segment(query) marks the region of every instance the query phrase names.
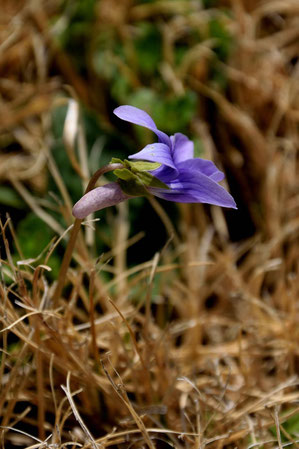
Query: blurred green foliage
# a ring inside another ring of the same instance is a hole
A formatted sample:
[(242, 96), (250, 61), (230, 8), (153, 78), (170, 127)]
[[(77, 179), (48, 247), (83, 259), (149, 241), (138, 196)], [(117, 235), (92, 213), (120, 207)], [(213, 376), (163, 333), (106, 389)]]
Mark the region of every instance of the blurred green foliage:
[[(51, 241), (55, 236), (54, 231), (42, 220), (31, 211), (18, 225), (17, 230), (18, 239), (20, 243), (22, 252), (25, 258), (25, 259), (38, 258), (48, 248)], [(57, 277), (60, 265), (60, 258), (58, 254), (54, 252), (51, 256), (47, 264), (51, 268), (52, 272), (44, 272), (52, 279), (56, 279)], [(43, 263), (44, 257), (37, 260), (33, 265), (40, 263)]]
[(73, 57), (76, 62), (76, 64), (80, 71), (85, 72), (87, 68), (87, 62), (85, 56), (87, 50), (90, 37), (91, 26), (94, 20), (94, 11), (96, 3), (96, 0), (76, 0), (71, 2), (66, 0), (62, 4), (62, 8), (61, 13), (57, 16), (56, 21), (61, 20), (62, 16), (65, 21), (65, 24), (62, 31), (59, 35), (59, 41), (61, 46), (65, 49), (67, 53)]
[[(85, 2), (78, 0), (65, 5), (65, 13), (68, 25), (58, 37), (62, 46), (69, 55), (73, 57), (74, 63), (79, 71), (86, 72), (82, 65), (92, 64), (88, 71), (94, 70), (97, 75), (107, 83), (107, 102), (111, 99), (117, 104), (130, 104), (147, 110), (153, 117), (158, 127), (169, 133), (174, 133), (178, 131), (190, 133), (190, 126), (192, 119), (196, 114), (198, 106), (198, 95), (182, 80), (185, 85), (183, 93), (174, 92), (172, 87), (161, 75), (161, 68), (168, 56), (163, 48), (163, 27), (172, 17), (155, 16), (135, 21), (131, 24), (131, 31), (124, 34), (114, 23), (108, 24), (97, 23), (95, 10), (96, 2), (92, 0)], [(215, 44), (213, 48), (214, 55), (209, 62), (209, 79), (225, 89), (226, 79), (224, 68), (218, 63), (226, 61), (233, 47), (233, 41), (225, 21), (227, 11), (219, 9), (217, 14), (211, 14), (207, 27), (200, 29), (191, 23), (188, 26), (188, 9), (186, 9), (185, 17), (186, 25), (183, 35), (174, 39), (173, 45), (174, 71), (179, 76), (180, 67), (187, 53), (198, 44), (210, 39), (215, 39)], [(210, 0), (202, 3), (204, 8), (217, 7), (218, 2)], [(143, 131), (137, 131), (137, 136), (143, 144)], [(154, 1), (136, 1), (135, 4), (158, 3)]]
[[(22, 246), (22, 250), (24, 254), (25, 258), (36, 257), (44, 250), (54, 236), (54, 232), (39, 218), (31, 211), (20, 223), (18, 227), (18, 238), (20, 239)], [(28, 238), (34, 233), (34, 239)]]
[(5, 185), (1, 185), (0, 188), (0, 204), (17, 209), (23, 209), (25, 208), (25, 204), (24, 202), (14, 190), (10, 187)]
[(178, 131), (185, 132), (192, 119), (196, 114), (197, 98), (196, 94), (189, 89), (183, 96), (177, 96), (161, 97), (156, 91), (146, 88), (141, 88), (129, 95), (127, 103), (140, 108), (144, 110), (145, 104), (147, 110), (153, 118), (156, 123), (158, 128), (169, 134), (173, 134)]
[(162, 42), (161, 35), (158, 29), (154, 24), (147, 22), (140, 22), (136, 28), (136, 33), (137, 37), (134, 41), (135, 50), (136, 54), (136, 68), (141, 75), (153, 76), (158, 74), (158, 66), (162, 58)]
[[(285, 435), (281, 430), (280, 434), (282, 443), (294, 442), (292, 441), (297, 440), (298, 440), (299, 430), (299, 413), (296, 413), (285, 421), (282, 425), (283, 429), (287, 432), (286, 433)], [(273, 426), (270, 430), (272, 434), (276, 437), (277, 435), (277, 430), (275, 426)], [(290, 413), (290, 410), (283, 412), (284, 415)], [(295, 447), (295, 444), (292, 444), (288, 447)], [(287, 435), (289, 435), (289, 439)]]

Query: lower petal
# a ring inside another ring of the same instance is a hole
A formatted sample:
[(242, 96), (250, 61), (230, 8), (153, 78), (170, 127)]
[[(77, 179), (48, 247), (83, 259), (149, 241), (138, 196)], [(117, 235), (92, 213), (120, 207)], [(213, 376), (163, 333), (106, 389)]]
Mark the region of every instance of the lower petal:
[(233, 198), (224, 188), (207, 176), (198, 172), (192, 172), (185, 170), (187, 171), (181, 171), (178, 180), (167, 184), (171, 190), (157, 189), (151, 189), (152, 194), (161, 198), (171, 201), (187, 203), (197, 203), (195, 202), (217, 205), (223, 207), (237, 208)]

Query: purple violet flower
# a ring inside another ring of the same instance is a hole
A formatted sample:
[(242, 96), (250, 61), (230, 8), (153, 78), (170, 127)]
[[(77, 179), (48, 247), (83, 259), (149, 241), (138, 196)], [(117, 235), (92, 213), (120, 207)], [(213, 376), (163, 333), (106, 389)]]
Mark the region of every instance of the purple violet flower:
[[(136, 154), (130, 155), (129, 159), (160, 163), (160, 167), (148, 172), (168, 187), (168, 188), (146, 186), (147, 191), (156, 196), (169, 201), (188, 203), (205, 203), (232, 208), (236, 208), (236, 204), (233, 198), (223, 187), (218, 184), (224, 177), (223, 173), (219, 171), (213, 162), (199, 158), (194, 158), (194, 144), (183, 134), (177, 133), (170, 137), (162, 131), (158, 130), (156, 124), (146, 112), (133, 106), (126, 105), (118, 107), (114, 111), (115, 115), (121, 119), (149, 129), (157, 135), (159, 142), (148, 145)], [(113, 183), (95, 189), (83, 196), (73, 208), (73, 215), (78, 218), (83, 218), (95, 211), (131, 198), (125, 194), (117, 183)]]

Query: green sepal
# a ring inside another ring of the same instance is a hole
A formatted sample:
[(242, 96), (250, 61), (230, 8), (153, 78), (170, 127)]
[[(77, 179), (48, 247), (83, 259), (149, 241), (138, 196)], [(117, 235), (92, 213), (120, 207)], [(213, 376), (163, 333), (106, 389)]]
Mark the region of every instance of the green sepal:
[(165, 184), (157, 178), (147, 172), (138, 172), (136, 174), (142, 183), (148, 187), (160, 188), (169, 190), (170, 188)]
[(115, 158), (113, 157), (110, 162), (109, 164), (119, 163), (124, 165), (124, 166), (126, 165), (125, 162), (118, 158)]
[(169, 187), (157, 178), (148, 172), (157, 169), (162, 165), (159, 163), (155, 163), (143, 161), (132, 162), (125, 159), (125, 163), (129, 166), (133, 173), (135, 173), (144, 185), (148, 187), (154, 187), (158, 188), (169, 189)]
[(150, 194), (149, 193), (144, 186), (138, 179), (136, 181), (136, 179), (125, 181), (121, 179), (120, 178), (118, 182), (123, 192), (130, 196), (147, 196)]
[(127, 168), (123, 168), (121, 169), (117, 169), (112, 172), (116, 175), (114, 176), (116, 176), (122, 180), (127, 181), (132, 180), (136, 180), (138, 179), (136, 174), (135, 174)]
[(160, 167), (162, 165), (159, 163), (155, 163), (143, 161), (132, 162), (127, 160), (123, 161), (117, 158), (112, 158), (110, 163), (121, 163), (124, 167), (113, 171), (114, 175), (118, 177), (120, 186), (124, 193), (131, 196), (145, 196), (149, 194), (147, 188), (149, 187), (165, 189), (169, 189), (169, 187), (157, 178), (148, 171), (154, 170)]
[(149, 171), (154, 170), (160, 167), (161, 165), (160, 163), (156, 163), (143, 161), (137, 161), (133, 162), (126, 160), (125, 159), (125, 163), (129, 165), (132, 170), (132, 171), (136, 172), (145, 171)]

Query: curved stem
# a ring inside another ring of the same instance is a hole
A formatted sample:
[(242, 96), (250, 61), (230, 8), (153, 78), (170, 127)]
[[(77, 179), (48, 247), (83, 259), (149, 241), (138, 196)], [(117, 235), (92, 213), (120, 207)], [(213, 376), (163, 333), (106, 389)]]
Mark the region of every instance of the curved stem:
[[(75, 219), (75, 221), (71, 233), (64, 256), (62, 262), (59, 273), (56, 287), (52, 299), (54, 309), (57, 307), (59, 299), (61, 295), (65, 280), (66, 276), (70, 263), (72, 255), (80, 228), (81, 227), (82, 219)], [(109, 164), (101, 168), (95, 172), (91, 178), (85, 191), (85, 194), (94, 188), (97, 181), (102, 175), (108, 172), (116, 169), (123, 168), (123, 165), (119, 163), (115, 163), (113, 164)]]

